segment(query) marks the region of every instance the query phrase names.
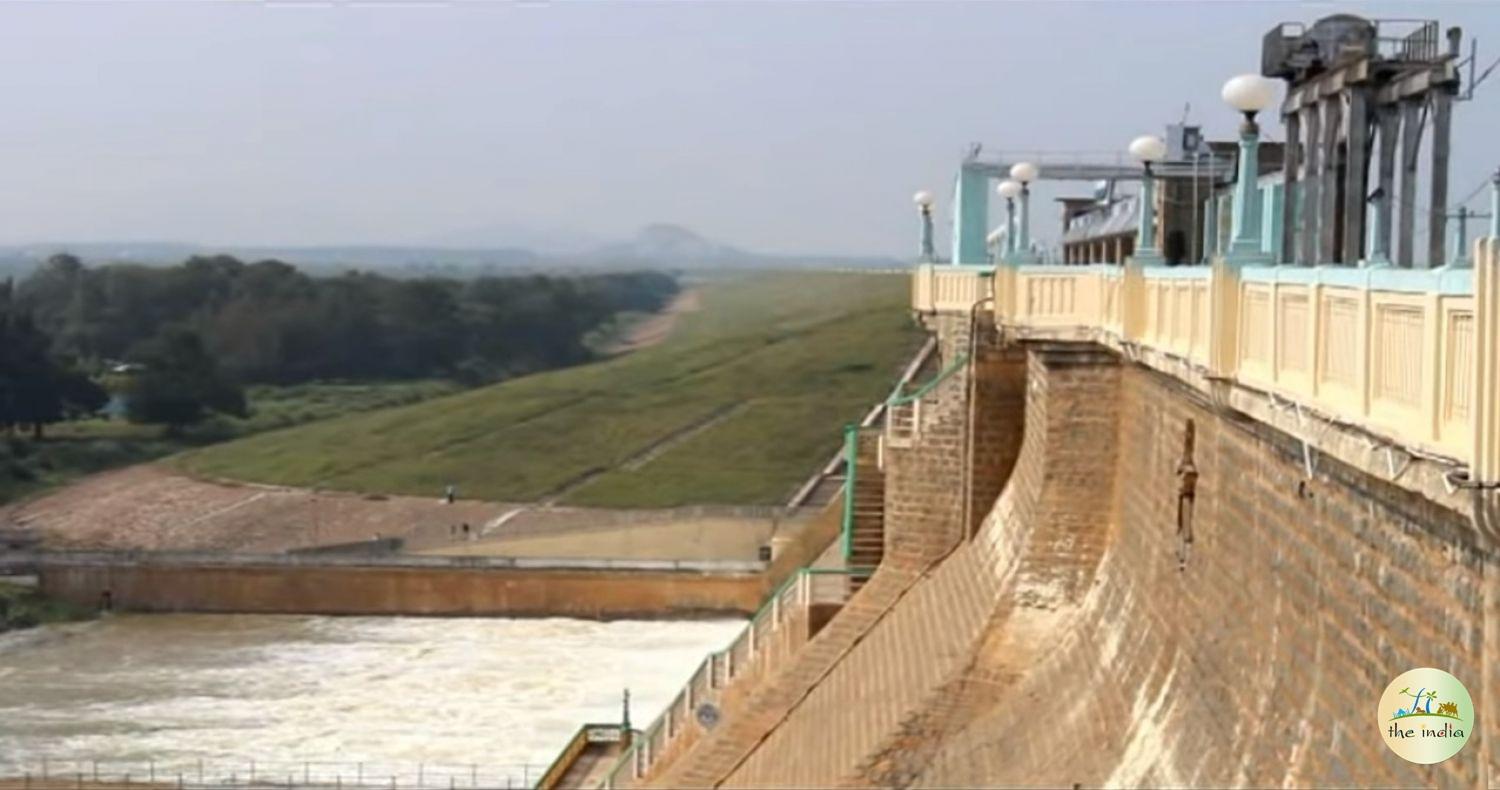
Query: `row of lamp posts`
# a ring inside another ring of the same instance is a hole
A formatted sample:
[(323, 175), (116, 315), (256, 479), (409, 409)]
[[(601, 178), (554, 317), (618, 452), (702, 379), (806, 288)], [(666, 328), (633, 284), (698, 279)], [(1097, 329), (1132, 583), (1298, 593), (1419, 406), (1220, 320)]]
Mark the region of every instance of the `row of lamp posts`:
[[(1260, 206), (1255, 195), (1258, 167), (1259, 129), (1254, 117), (1274, 101), (1276, 83), (1255, 73), (1230, 78), (1220, 91), (1223, 100), (1245, 116), (1239, 130), (1239, 156), (1229, 259), (1240, 264), (1270, 258), (1261, 251), (1261, 227)], [(1006, 224), (988, 234), (987, 243), (996, 248), (1003, 240), (1004, 248), (996, 251), (996, 260), (1009, 263), (1035, 262), (1035, 255), (1030, 246), (1030, 185), (1040, 174), (1038, 167), (1030, 162), (1019, 162), (1009, 169), (1009, 178), (997, 185), (997, 192), (1006, 202)], [(1132, 157), (1143, 165), (1145, 172), (1141, 188), (1138, 232), (1134, 258), (1145, 266), (1164, 263), (1156, 231), (1155, 212), (1155, 176), (1152, 165), (1165, 159), (1168, 152), (1166, 141), (1155, 135), (1144, 135), (1133, 139), (1128, 148)], [(923, 189), (914, 195), (922, 220), (921, 261), (934, 261), (932, 234), (932, 193)], [(1016, 206), (1017, 198), (1020, 203), (1018, 228)]]

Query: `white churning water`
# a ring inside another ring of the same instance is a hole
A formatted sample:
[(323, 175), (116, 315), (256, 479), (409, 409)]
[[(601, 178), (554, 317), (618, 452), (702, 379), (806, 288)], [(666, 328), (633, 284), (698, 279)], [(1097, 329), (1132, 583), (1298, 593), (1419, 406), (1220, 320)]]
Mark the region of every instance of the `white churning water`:
[(606, 623), (565, 619), (456, 619), (209, 615), (116, 615), (91, 623), (50, 626), (0, 636), (0, 776), (37, 770), (42, 761), (153, 761), (177, 767), (196, 762), (281, 764), (324, 763), (495, 765), (546, 764), (584, 721), (618, 722), (622, 688), (631, 688), (633, 723), (643, 728), (667, 705), (710, 650), (722, 648), (744, 625), (738, 621), (620, 621)]

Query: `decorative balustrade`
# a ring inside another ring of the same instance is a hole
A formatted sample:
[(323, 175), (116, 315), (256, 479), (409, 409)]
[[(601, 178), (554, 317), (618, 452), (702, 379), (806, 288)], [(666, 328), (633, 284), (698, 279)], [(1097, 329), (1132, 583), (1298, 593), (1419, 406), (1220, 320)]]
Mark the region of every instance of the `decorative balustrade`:
[[(996, 323), (1018, 336), (1092, 340), (1183, 363), (1210, 379), (1231, 382), (1296, 403), (1411, 447), (1469, 464), (1473, 481), (1500, 482), (1500, 300), (1500, 241), (1484, 238), (1474, 245), (1474, 268), (1447, 267), (1429, 270), (1335, 266), (1234, 266), (1150, 267), (1101, 264), (1082, 266), (999, 266), (993, 279)], [(914, 273), (913, 293), (937, 310), (968, 310), (969, 303), (936, 301), (929, 265)], [(895, 417), (887, 430), (905, 431), (912, 418)]]
[(912, 309), (922, 313), (943, 312), (967, 312), (976, 303), (991, 296), (995, 267), (975, 265), (924, 264), (918, 266), (914, 281), (912, 295)]
[(842, 569), (802, 568), (772, 593), (738, 636), (726, 649), (708, 655), (679, 693), (656, 720), (651, 723), (613, 765), (600, 786), (604, 788), (629, 788), (651, 773), (663, 758), (682, 752), (714, 725), (726, 693), (734, 693), (744, 681), (752, 681), (778, 668), (813, 635), (809, 614), (815, 606), (841, 606), (852, 593), (851, 579), (868, 576), (872, 569)]

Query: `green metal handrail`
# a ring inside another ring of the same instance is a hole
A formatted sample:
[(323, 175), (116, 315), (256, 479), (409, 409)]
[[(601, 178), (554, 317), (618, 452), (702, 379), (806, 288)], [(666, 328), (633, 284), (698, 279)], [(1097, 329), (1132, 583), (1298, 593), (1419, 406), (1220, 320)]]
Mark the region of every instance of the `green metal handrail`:
[(854, 497), (856, 477), (859, 426), (855, 424), (845, 425), (845, 481), (843, 495), (843, 508), (841, 530), (842, 553), (847, 567), (852, 555), (854, 516)]
[(968, 360), (968, 355), (960, 354), (947, 366), (943, 369), (932, 379), (921, 386), (916, 391), (906, 395), (892, 395), (886, 402), (887, 406), (902, 406), (916, 401), (928, 394), (937, 386), (964, 366)]

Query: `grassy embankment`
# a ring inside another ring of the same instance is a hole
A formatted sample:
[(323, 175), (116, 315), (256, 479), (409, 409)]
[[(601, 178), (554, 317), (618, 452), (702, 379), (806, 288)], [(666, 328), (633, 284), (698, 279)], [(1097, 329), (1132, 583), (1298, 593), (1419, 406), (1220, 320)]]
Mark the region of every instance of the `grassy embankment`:
[(756, 276), (704, 285), (700, 310), (686, 315), (665, 342), (609, 361), (539, 374), (414, 405), (337, 418), (191, 451), (170, 461), (184, 471), (208, 476), (359, 491), (435, 495), (451, 481), (464, 497), (506, 501), (536, 501), (560, 494), (562, 503), (609, 507), (661, 507), (692, 503), (779, 503), (840, 444), (840, 428), (882, 397), (922, 337), (906, 313), (909, 280), (901, 276), (799, 273)]
[(96, 615), (93, 611), (67, 603), (45, 599), (31, 587), (0, 581), (0, 633), (12, 630), (55, 622), (65, 622), (89, 619)]
[(182, 450), (232, 438), (319, 420), (342, 414), (413, 403), (457, 391), (460, 386), (447, 381), (427, 381), (350, 384), (317, 383), (288, 386), (254, 386), (246, 389), (251, 415), (245, 419), (218, 417), (172, 436), (158, 426), (137, 425), (121, 420), (92, 419), (58, 424), (49, 428), (43, 441), (32, 441), (28, 436), (0, 437), (0, 503), (46, 488), (62, 485), (86, 474), (163, 457)]

